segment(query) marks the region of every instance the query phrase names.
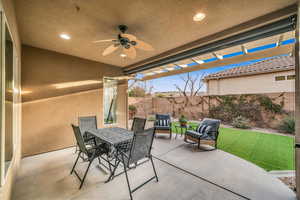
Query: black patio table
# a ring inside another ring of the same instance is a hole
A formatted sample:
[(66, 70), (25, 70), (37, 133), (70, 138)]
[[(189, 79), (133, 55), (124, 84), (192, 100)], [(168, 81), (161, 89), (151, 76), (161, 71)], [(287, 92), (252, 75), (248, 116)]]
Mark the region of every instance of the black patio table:
[(102, 142), (107, 144), (109, 147), (110, 151), (108, 157), (112, 158), (111, 159), (107, 158), (109, 159), (101, 158), (104, 159), (109, 164), (110, 176), (107, 180), (106, 182), (109, 182), (114, 176), (114, 170), (111, 169), (111, 166), (116, 167), (112, 162), (116, 157), (118, 153), (118, 151), (125, 151), (130, 147), (134, 134), (133, 132), (123, 128), (115, 127), (111, 127), (113, 128), (102, 128), (98, 129), (88, 130), (89, 133), (93, 135)]

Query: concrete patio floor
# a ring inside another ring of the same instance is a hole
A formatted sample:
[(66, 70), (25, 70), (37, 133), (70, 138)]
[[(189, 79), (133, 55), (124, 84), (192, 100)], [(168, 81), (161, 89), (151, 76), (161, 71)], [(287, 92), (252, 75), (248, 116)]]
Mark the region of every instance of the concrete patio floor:
[[(202, 200), (220, 199), (224, 200), (245, 199), (260, 199), (269, 200), (296, 199), (294, 192), (277, 179), (270, 175), (262, 169), (253, 164), (234, 156), (220, 150), (205, 152), (198, 150), (194, 146), (184, 143), (181, 137), (170, 140), (164, 137), (159, 137), (155, 139), (152, 153), (155, 157), (154, 161), (156, 166), (159, 177), (159, 182), (152, 181), (141, 189), (134, 193), (133, 198), (137, 200), (143, 199), (144, 200), (161, 199), (166, 200)], [(21, 168), (13, 194), (13, 199), (18, 200), (88, 200), (99, 199), (110, 200), (124, 200), (129, 198), (125, 177), (124, 175), (117, 177), (112, 181), (108, 183), (103, 183), (109, 175), (97, 168), (97, 162), (95, 161), (89, 172), (85, 183), (82, 189), (78, 191), (79, 182), (74, 175), (70, 175), (70, 170), (75, 159), (74, 148), (66, 149), (25, 158), (21, 162)], [(133, 186), (137, 185), (153, 175), (153, 172), (149, 162), (129, 171), (129, 177)], [(79, 163), (78, 171), (83, 172), (87, 163)]]

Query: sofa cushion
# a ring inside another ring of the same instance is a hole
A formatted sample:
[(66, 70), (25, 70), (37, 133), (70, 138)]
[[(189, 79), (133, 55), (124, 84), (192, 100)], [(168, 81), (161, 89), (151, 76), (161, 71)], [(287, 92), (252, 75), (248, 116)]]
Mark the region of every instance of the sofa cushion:
[(207, 129), (208, 125), (204, 125), (206, 124), (203, 125), (199, 125), (196, 129), (196, 131), (199, 133), (203, 133), (201, 134), (205, 133), (206, 129)]
[(160, 126), (165, 126), (169, 127), (170, 123), (170, 120), (168, 119), (160, 119), (158, 120), (157, 121), (157, 125)]
[(191, 137), (199, 139), (200, 137), (201, 139), (202, 134), (196, 131), (191, 130), (187, 130), (186, 133), (186, 135)]

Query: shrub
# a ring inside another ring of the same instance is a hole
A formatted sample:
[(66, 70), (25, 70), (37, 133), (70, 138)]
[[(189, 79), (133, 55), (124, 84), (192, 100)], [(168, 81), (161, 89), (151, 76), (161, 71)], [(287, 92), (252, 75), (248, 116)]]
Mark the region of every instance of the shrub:
[(133, 105), (129, 105), (129, 111), (134, 112), (138, 111), (137, 110), (137, 108)]
[(180, 119), (179, 117), (179, 122), (186, 123), (187, 123), (188, 120), (187, 119), (184, 115), (181, 115)]
[(160, 98), (164, 98), (166, 96), (163, 94), (156, 94), (156, 97)]
[(149, 116), (148, 119), (148, 121), (155, 121), (155, 119), (156, 121), (155, 116)]
[(139, 86), (137, 86), (133, 87), (128, 93), (128, 96), (131, 97), (145, 97), (146, 95), (146, 90), (143, 88)]
[(234, 118), (232, 122), (232, 126), (236, 128), (246, 129), (250, 128), (249, 121), (248, 119), (242, 116), (237, 116), (239, 117)]
[(295, 121), (293, 117), (289, 116), (285, 118), (284, 118), (280, 125), (279, 124), (279, 129), (284, 132), (294, 134), (295, 132)]

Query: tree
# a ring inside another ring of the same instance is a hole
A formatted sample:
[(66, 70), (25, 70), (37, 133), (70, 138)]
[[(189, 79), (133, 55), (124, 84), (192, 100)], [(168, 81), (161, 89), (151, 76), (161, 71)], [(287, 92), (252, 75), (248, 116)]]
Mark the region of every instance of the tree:
[(152, 91), (154, 88), (150, 82), (148, 81), (139, 81), (137, 80), (130, 85), (129, 88), (128, 96), (131, 97), (143, 97), (138, 107), (142, 110), (143, 113), (145, 118), (147, 118), (148, 113), (152, 112), (152, 104), (149, 104), (149, 98), (146, 97), (152, 97)]
[(131, 97), (145, 97), (146, 95), (146, 93), (145, 89), (139, 86), (134, 86), (130, 91), (129, 89), (128, 96)]
[[(204, 99), (204, 98), (201, 97), (196, 99), (200, 99), (200, 101), (194, 101), (195, 97), (199, 97), (200, 92), (204, 85), (204, 81), (203, 80), (206, 75), (205, 73), (195, 76), (191, 76), (190, 73), (187, 73), (186, 76), (181, 76), (180, 79), (184, 82), (183, 87), (180, 87), (180, 86), (176, 84), (174, 85), (180, 94), (180, 96), (184, 98), (182, 100), (178, 100), (178, 99), (173, 97), (169, 97), (168, 100), (173, 106), (173, 116), (177, 115), (181, 115), (184, 110), (188, 107), (199, 106), (199, 104), (203, 103)], [(179, 105), (179, 108), (175, 108), (175, 104)]]

